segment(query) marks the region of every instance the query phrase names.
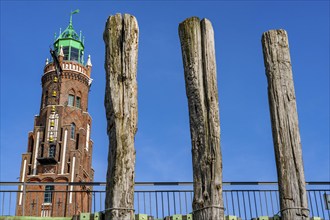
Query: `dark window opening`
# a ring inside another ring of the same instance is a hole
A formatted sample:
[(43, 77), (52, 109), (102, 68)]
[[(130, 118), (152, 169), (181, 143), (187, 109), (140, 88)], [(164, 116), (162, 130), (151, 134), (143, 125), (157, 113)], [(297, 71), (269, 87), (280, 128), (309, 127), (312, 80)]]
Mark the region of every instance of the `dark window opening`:
[(34, 140), (32, 136), (29, 138), (29, 141), (28, 152), (33, 152)]
[(76, 106), (77, 108), (81, 108), (81, 98), (77, 96), (76, 99)]
[(70, 161), (67, 165), (67, 173), (70, 173)]
[(77, 61), (79, 61), (79, 50), (76, 48), (71, 47), (71, 55), (70, 60)]
[(76, 127), (74, 123), (72, 123), (71, 126), (71, 136), (70, 134), (71, 139), (74, 139), (75, 137), (75, 129)]
[[(43, 132), (43, 138), (42, 142), (44, 142), (45, 141), (46, 133), (44, 129)], [(39, 125), (42, 126), (42, 125), (43, 124)]]
[(76, 150), (80, 149), (79, 148), (79, 134), (77, 134), (76, 139)]
[(59, 142), (59, 149), (58, 158), (58, 162), (60, 162), (61, 158), (61, 152), (62, 148), (61, 150), (61, 144)]
[(55, 155), (56, 151), (55, 152), (56, 148), (55, 145), (50, 145), (49, 150), (49, 155), (48, 153), (49, 157), (53, 157), (54, 159)]
[(44, 203), (52, 203), (52, 195), (54, 190), (54, 186), (47, 185), (45, 186), (44, 199)]
[(65, 60), (69, 60), (69, 47), (67, 46), (65, 47), (63, 47), (64, 59)]
[(44, 145), (42, 143), (40, 151), (40, 157), (43, 157), (44, 153)]
[(46, 91), (45, 94), (45, 98), (44, 103), (46, 107), (48, 104), (48, 91)]
[(31, 154), (30, 159), (30, 163), (29, 161), (30, 165), (32, 162), (34, 145), (34, 138), (31, 136), (29, 139), (28, 153), (29, 151)]
[(63, 128), (61, 128), (60, 135), (60, 139), (62, 142), (63, 134)]

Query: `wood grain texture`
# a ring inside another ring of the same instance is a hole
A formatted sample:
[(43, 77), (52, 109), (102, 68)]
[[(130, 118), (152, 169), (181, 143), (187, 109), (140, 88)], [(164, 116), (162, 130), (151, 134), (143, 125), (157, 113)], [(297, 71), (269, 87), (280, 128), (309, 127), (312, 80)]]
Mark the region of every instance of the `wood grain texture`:
[(135, 155), (134, 140), (137, 129), (137, 68), (138, 46), (138, 38), (139, 30), (137, 22), (134, 16), (127, 14), (118, 14), (108, 17), (103, 37), (105, 44), (105, 60), (106, 80), (105, 103), (107, 122), (107, 131), (109, 138), (108, 168), (107, 173), (106, 198), (106, 214), (105, 212), (106, 219), (125, 220), (129, 220), (134, 219), (134, 191), (135, 169)]
[(264, 60), (268, 84), (268, 93), (272, 126), (272, 130), (278, 176), (279, 186), (281, 214), (283, 220), (303, 219), (307, 220), (309, 215), (306, 195), (304, 171), (302, 157), (302, 152), (297, 113), (296, 102), (288, 40), (287, 34), (285, 30), (271, 30), (262, 34), (262, 41)]
[(224, 219), (224, 215), (222, 193), (222, 160), (220, 148), (220, 129), (219, 108), (217, 84), (216, 73), (216, 66), (214, 44), (214, 35), (212, 25), (209, 20), (205, 19), (201, 20), (195, 16), (187, 19), (179, 25), (179, 33), (184, 67), (184, 71), (189, 110), (191, 139), (192, 147), (193, 173), (194, 184), (193, 215), (194, 220), (220, 220)]

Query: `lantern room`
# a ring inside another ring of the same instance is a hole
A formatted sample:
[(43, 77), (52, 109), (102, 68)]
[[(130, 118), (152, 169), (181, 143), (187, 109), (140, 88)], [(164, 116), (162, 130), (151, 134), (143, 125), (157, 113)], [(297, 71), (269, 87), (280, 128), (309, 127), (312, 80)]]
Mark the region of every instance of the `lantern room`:
[(77, 9), (76, 11), (72, 12), (70, 16), (70, 21), (68, 27), (62, 32), (60, 31), (59, 37), (55, 39), (54, 46), (54, 50), (58, 53), (56, 54), (60, 54), (61, 46), (63, 51), (64, 56), (64, 60), (69, 61), (75, 61), (79, 63), (84, 64), (84, 40), (81, 33), (78, 35), (74, 29), (73, 27), (72, 20), (72, 15), (79, 12)]

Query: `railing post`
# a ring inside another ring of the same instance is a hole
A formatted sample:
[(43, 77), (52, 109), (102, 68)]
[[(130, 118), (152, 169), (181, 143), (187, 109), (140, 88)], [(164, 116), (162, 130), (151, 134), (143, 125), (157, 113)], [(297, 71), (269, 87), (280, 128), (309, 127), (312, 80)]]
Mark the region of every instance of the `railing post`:
[(10, 215), (11, 209), (11, 200), (12, 192), (10, 192), (9, 197), (9, 210), (8, 215)]
[(3, 193), (2, 200), (2, 209), (1, 214), (3, 217), (4, 213), (4, 209), (5, 197), (5, 193)]

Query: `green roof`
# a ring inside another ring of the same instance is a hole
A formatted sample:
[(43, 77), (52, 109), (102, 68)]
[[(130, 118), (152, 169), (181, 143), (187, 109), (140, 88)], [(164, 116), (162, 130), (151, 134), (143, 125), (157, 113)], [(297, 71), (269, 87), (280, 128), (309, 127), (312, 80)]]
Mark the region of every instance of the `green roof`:
[(69, 25), (68, 26), (62, 33), (60, 32), (59, 36), (55, 41), (53, 45), (54, 45), (54, 49), (59, 55), (60, 51), (61, 46), (62, 47), (64, 51), (64, 60), (71, 60), (76, 61), (83, 64), (84, 62), (83, 58), (84, 50), (84, 43), (80, 31), (80, 35), (79, 36), (75, 30), (74, 30), (72, 22), (72, 15), (77, 13), (80, 11), (78, 10), (73, 11), (75, 12), (71, 12), (70, 17)]

